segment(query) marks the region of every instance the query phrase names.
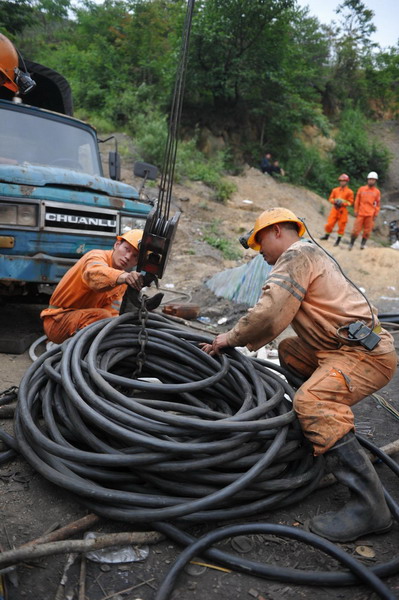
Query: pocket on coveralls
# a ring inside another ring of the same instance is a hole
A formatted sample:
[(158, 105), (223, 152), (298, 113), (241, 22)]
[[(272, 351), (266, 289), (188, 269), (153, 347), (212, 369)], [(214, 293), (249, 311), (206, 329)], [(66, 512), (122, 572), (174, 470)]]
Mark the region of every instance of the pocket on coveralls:
[(356, 386), (354, 386), (350, 377), (341, 369), (330, 367), (328, 370), (323, 372), (320, 377), (311, 382), (307, 390), (316, 396), (321, 399), (339, 402), (345, 404), (350, 405), (354, 402), (351, 394), (356, 391)]

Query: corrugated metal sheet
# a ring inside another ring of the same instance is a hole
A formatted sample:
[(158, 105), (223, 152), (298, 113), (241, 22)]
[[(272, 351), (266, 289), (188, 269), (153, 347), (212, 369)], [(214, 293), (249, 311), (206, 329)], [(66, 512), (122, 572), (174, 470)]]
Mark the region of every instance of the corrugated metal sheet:
[(263, 258), (259, 253), (254, 259), (244, 265), (223, 271), (215, 275), (206, 281), (206, 286), (210, 288), (217, 296), (226, 298), (236, 303), (242, 303), (253, 307), (257, 302), (261, 294), (262, 288), (272, 268)]

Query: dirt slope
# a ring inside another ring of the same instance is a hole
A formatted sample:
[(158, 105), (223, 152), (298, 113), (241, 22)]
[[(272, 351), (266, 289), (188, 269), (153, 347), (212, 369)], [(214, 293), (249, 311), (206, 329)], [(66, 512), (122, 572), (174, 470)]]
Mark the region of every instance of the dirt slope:
[[(253, 227), (257, 215), (264, 210), (276, 206), (283, 206), (291, 209), (299, 216), (304, 218), (312, 235), (318, 240), (324, 231), (324, 226), (330, 207), (327, 201), (311, 191), (288, 184), (282, 183), (249, 167), (242, 176), (229, 177), (238, 189), (225, 205), (215, 202), (211, 198), (211, 191), (205, 186), (199, 183), (190, 183), (189, 186), (175, 185), (174, 190), (175, 202), (174, 208), (182, 211), (174, 248), (162, 283), (173, 283), (175, 287), (186, 291), (201, 284), (216, 272), (235, 266), (251, 259), (254, 255), (254, 251), (242, 249), (238, 241), (239, 235)], [(393, 311), (395, 306), (399, 306), (399, 286), (398, 251), (381, 245), (376, 241), (370, 240), (365, 251), (360, 251), (359, 244), (350, 253), (347, 247), (354, 218), (350, 217), (343, 243), (338, 248), (334, 247), (335, 234), (326, 242), (321, 242), (324, 246), (339, 262), (349, 277), (358, 285), (365, 289), (370, 299), (385, 311)], [(212, 226), (217, 229), (221, 236), (231, 241), (242, 257), (236, 261), (224, 259), (222, 253), (203, 241), (207, 231)]]

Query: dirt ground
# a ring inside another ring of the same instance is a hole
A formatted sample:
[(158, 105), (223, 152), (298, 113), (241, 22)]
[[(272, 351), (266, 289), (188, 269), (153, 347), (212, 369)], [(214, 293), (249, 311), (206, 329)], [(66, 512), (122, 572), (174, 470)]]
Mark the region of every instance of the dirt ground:
[[(59, 489), (42, 478), (20, 457), (0, 466), (0, 543), (5, 550), (16, 547), (49, 531), (84, 516), (87, 512), (71, 494)], [(349, 598), (353, 600), (374, 600), (377, 596), (361, 585), (349, 588), (309, 587), (264, 580), (237, 573), (228, 573), (211, 568), (190, 564), (180, 578), (173, 596), (175, 600), (213, 598), (223, 600), (243, 600), (253, 598), (272, 600), (307, 598), (322, 600)], [(171, 564), (179, 554), (179, 547), (173, 542), (166, 540), (149, 547), (149, 555), (144, 561), (121, 564), (102, 564), (86, 560), (86, 599), (91, 600), (104, 600), (111, 597), (120, 600), (151, 600)], [(68, 571), (65, 586), (60, 585), (69, 556), (61, 555), (37, 559), (22, 565), (11, 574), (8, 582), (9, 600), (32, 598), (44, 600), (78, 598), (80, 563), (78, 557)], [(226, 551), (269, 564), (309, 570), (340, 570), (339, 566), (333, 559), (300, 543), (275, 536), (256, 534), (222, 541), (218, 546)], [(316, 514), (339, 508), (348, 498), (348, 490), (338, 484), (317, 491), (299, 504), (251, 518), (250, 521), (302, 526), (307, 519)], [(399, 431), (398, 421), (373, 398), (367, 398), (354, 409), (358, 431), (380, 447), (397, 440)], [(399, 527), (397, 523), (388, 534), (372, 536), (339, 546), (368, 566), (386, 562), (397, 555)], [(4, 387), (18, 383), (31, 361), (25, 352), (20, 355), (2, 355), (0, 366), (0, 378)], [(399, 411), (399, 372), (394, 380), (379, 393)], [(386, 488), (397, 499), (398, 481), (384, 465), (378, 463), (377, 470)], [(93, 530), (98, 533), (106, 533), (135, 530), (132, 525), (102, 520)], [(198, 525), (188, 529), (197, 536), (211, 530), (214, 526)], [(399, 595), (399, 574), (388, 579), (386, 584)], [(11, 433), (13, 423), (9, 420), (0, 420), (0, 427)], [(40, 307), (31, 307), (31, 319), (37, 318)], [(223, 301), (223, 313), (227, 301)]]
[[(306, 190), (275, 181), (253, 169), (247, 169), (242, 176), (229, 178), (237, 185), (237, 191), (226, 205), (215, 203), (210, 190), (200, 183), (192, 183), (188, 186), (176, 185), (174, 189), (174, 208), (182, 211), (175, 244), (161, 287), (165, 290), (165, 300), (180, 298), (198, 303), (202, 314), (213, 323), (206, 328), (213, 332), (230, 326), (247, 309), (214, 296), (203, 284), (206, 279), (215, 273), (250, 260), (254, 253), (242, 249), (239, 261), (225, 260), (221, 252), (203, 241), (210, 226), (232, 241), (252, 227), (258, 212), (276, 205), (287, 206), (305, 219), (314, 237), (320, 238), (328, 210), (327, 201)], [(48, 531), (73, 521), (86, 513), (73, 496), (47, 482), (20, 457), (0, 466), (0, 542), (4, 550), (15, 547)], [(237, 573), (228, 573), (197, 565), (190, 565), (180, 578), (173, 596), (175, 600), (211, 598), (222, 600), (242, 600), (254, 598), (272, 600), (306, 598), (321, 600), (339, 599), (364, 600), (378, 597), (363, 586), (345, 588), (309, 587), (264, 580)], [(142, 562), (109, 565), (87, 561), (86, 600), (129, 600), (150, 600), (179, 551), (176, 544), (166, 540), (150, 547), (148, 557)], [(324, 245), (339, 261), (347, 274), (364, 289), (372, 302), (383, 312), (399, 312), (399, 286), (398, 251), (381, 245), (387, 229), (382, 217), (378, 233), (363, 252), (357, 247), (350, 253), (346, 244), (334, 249), (334, 236)], [(8, 584), (9, 599), (61, 600), (78, 598), (80, 558), (68, 570), (66, 585), (59, 587), (68, 557), (61, 555), (39, 559), (21, 566), (11, 574)], [(272, 536), (252, 535), (238, 541), (226, 540), (218, 545), (225, 550), (261, 561), (293, 568), (338, 570), (339, 566), (334, 560), (299, 543)], [(300, 504), (259, 516), (258, 521), (300, 526), (312, 515), (341, 507), (347, 498), (347, 491), (338, 484), (317, 491)], [(380, 447), (399, 439), (398, 421), (373, 398), (368, 398), (354, 408), (358, 430)], [(399, 527), (396, 523), (391, 532), (340, 546), (368, 566), (388, 561), (397, 555)], [(39, 315), (41, 306), (3, 306), (0, 327), (2, 333), (20, 337), (28, 331), (35, 337), (41, 335)], [(31, 363), (28, 352), (17, 355), (0, 354), (0, 391), (17, 384)], [(394, 380), (379, 393), (399, 411), (399, 372)], [(378, 464), (377, 469), (384, 484), (397, 500), (398, 482), (384, 465)], [(132, 526), (103, 520), (96, 530), (102, 532), (129, 531)], [(399, 574), (386, 581), (389, 587), (399, 595)], [(12, 421), (0, 419), (0, 428), (12, 433)], [(212, 527), (198, 525), (189, 530), (197, 536)], [(223, 326), (216, 324), (221, 316), (229, 319)]]

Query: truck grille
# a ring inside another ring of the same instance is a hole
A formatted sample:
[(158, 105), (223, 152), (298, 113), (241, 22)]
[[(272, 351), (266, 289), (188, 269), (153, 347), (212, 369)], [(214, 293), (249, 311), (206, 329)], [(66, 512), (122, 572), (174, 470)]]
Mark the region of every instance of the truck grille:
[(105, 235), (116, 235), (118, 231), (118, 212), (100, 208), (88, 208), (83, 210), (70, 205), (66, 206), (55, 205), (51, 203), (45, 202), (42, 226), (46, 230), (51, 230), (58, 231), (62, 230), (70, 232), (88, 232)]

